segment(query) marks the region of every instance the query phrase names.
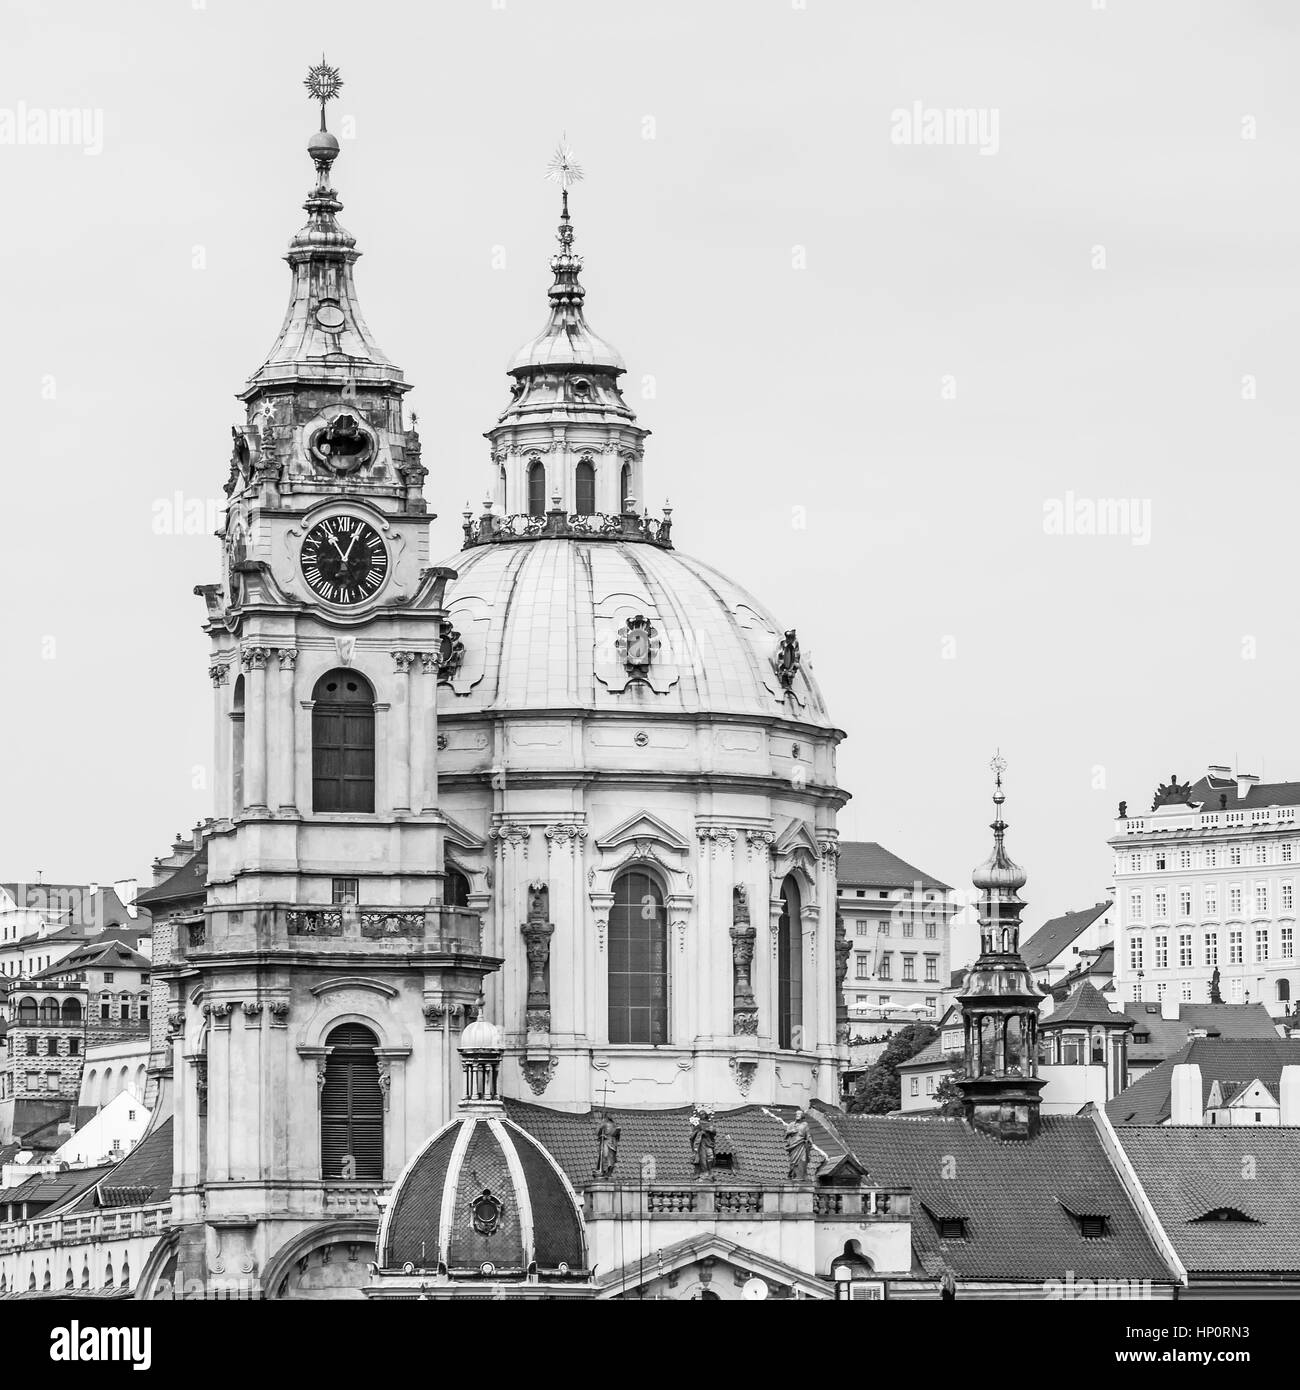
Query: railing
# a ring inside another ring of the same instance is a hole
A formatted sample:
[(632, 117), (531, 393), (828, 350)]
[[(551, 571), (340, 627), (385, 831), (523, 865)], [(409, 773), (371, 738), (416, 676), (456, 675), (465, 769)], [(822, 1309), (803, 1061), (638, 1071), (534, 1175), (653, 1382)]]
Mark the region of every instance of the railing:
[(499, 516), (489, 512), (476, 519), (465, 512), (463, 549), (482, 544), (554, 537), (573, 537), (604, 540), (642, 541), (671, 549), (671, 509), (666, 508), (662, 520), (633, 512), (611, 514), (599, 513), (571, 513), (561, 510), (553, 510), (542, 515), (518, 514)]
[(748, 1215), (762, 1212), (764, 1205), (764, 1193), (760, 1190), (747, 1191), (743, 1190), (718, 1190), (715, 1195), (715, 1212), (720, 1215)]
[(81, 1215), (46, 1217), (0, 1224), (0, 1253), (121, 1238), (159, 1234), (168, 1228), (171, 1212), (169, 1203), (155, 1206), (101, 1210)]
[(683, 1190), (649, 1189), (646, 1194), (646, 1204), (648, 1212), (652, 1214), (674, 1212), (695, 1213), (697, 1206), (697, 1191), (688, 1189)]
[(910, 1216), (910, 1194), (877, 1189), (836, 1191), (831, 1188), (814, 1192), (814, 1214), (818, 1216), (831, 1216), (872, 1217), (898, 1219)]
[(467, 909), (445, 906), (275, 904), (266, 906), (217, 908), (212, 912), (200, 945), (193, 945), (181, 938), (177, 943), (179, 960), (201, 952), (278, 945), (310, 945), (316, 948), (391, 948), (397, 951), (476, 956), (482, 953), (482, 923), (478, 914)]
[(323, 1188), (323, 1205), (325, 1211), (332, 1214), (353, 1213), (368, 1215), (379, 1212), (379, 1198), (387, 1189), (387, 1185), (348, 1185), (331, 1184)]

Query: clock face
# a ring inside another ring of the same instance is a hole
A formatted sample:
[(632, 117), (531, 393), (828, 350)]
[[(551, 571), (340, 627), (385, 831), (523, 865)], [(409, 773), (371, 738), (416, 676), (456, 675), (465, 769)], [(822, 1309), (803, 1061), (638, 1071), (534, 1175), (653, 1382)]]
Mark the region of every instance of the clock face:
[(308, 532), (302, 544), (301, 561), (304, 577), (311, 590), (323, 599), (338, 604), (355, 604), (373, 596), (383, 584), (388, 569), (388, 555), (380, 535), (368, 524), (352, 516), (342, 515), (328, 518), (314, 525)]

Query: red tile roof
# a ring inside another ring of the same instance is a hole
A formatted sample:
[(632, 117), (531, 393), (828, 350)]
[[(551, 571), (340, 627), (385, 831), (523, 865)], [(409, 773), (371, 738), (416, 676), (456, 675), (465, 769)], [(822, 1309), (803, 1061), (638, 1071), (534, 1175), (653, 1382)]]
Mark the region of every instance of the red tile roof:
[(1032, 972), (1048, 965), (1078, 938), (1094, 921), (1108, 910), (1111, 904), (1108, 900), (1083, 910), (1068, 912), (1045, 923), (1021, 944), (1021, 956)]
[[(1180, 1260), (1192, 1275), (1300, 1273), (1300, 1209), (1295, 1192), (1296, 1176), (1300, 1171), (1300, 1127), (1141, 1126), (1118, 1129), (1119, 1138)], [(1205, 1218), (1223, 1209), (1242, 1213), (1248, 1220)]]
[(192, 898), (203, 898), (206, 894), (207, 866), (207, 850), (206, 845), (196, 853), (162, 883), (138, 893), (136, 903), (148, 906), (153, 910)]
[(918, 882), (923, 888), (949, 892), (949, 886), (909, 864), (874, 842), (841, 841), (837, 872), (838, 884), (850, 887), (899, 888), (914, 888)]
[(1203, 1109), (1213, 1082), (1246, 1084), (1258, 1078), (1278, 1098), (1283, 1065), (1300, 1065), (1300, 1040), (1273, 1038), (1201, 1039), (1192, 1042), (1141, 1077), (1105, 1105), (1107, 1114), (1113, 1125), (1159, 1125), (1170, 1119), (1173, 1066), (1183, 1063), (1194, 1063), (1201, 1068)]

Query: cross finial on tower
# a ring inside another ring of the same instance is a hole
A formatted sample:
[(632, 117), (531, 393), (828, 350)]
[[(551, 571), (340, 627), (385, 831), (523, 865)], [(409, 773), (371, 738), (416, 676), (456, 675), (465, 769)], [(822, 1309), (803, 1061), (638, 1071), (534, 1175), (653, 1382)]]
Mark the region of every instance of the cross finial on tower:
[(583, 169), (575, 162), (573, 150), (567, 144), (567, 135), (563, 135), (547, 168), (546, 177), (562, 187), (562, 222), (560, 239), (566, 250), (572, 241), (573, 231), (569, 226), (568, 189), (583, 178)]

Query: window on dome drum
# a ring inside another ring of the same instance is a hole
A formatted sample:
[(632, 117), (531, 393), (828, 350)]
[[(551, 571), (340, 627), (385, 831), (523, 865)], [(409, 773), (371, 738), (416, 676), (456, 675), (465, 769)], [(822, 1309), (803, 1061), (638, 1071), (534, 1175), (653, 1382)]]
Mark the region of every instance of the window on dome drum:
[(328, 1052), (321, 1098), (321, 1172), (325, 1179), (381, 1180), (383, 1176), (383, 1098), (375, 1049), (376, 1036), (362, 1024), (348, 1023), (335, 1028), (324, 1039)]
[(545, 469), (541, 461), (535, 459), (529, 466), (527, 474), (528, 502), (528, 514), (539, 518), (545, 514), (546, 504), (545, 492), (546, 488)]
[(659, 1045), (667, 1042), (667, 926), (662, 892), (657, 882), (644, 871), (633, 870), (620, 875), (614, 882), (614, 900), (609, 917), (608, 1028), (610, 1043)]
[(595, 513), (595, 470), (591, 460), (583, 459), (577, 464), (575, 480), (575, 513), (587, 515)]
[(455, 869), (448, 869), (445, 874), (444, 885), (444, 903), (450, 906), (463, 908), (468, 907), (469, 881), (465, 874)]
[(313, 691), (312, 738), (313, 809), (317, 812), (346, 812), (369, 813), (374, 811), (375, 753), (374, 691), (368, 681), (356, 671), (335, 670), (320, 678)]
[(626, 512), (628, 505), (628, 500), (631, 493), (631, 466), (629, 462), (622, 465), (620, 477), (620, 510)]
[(803, 1016), (803, 963), (801, 893), (793, 875), (786, 877), (781, 886), (781, 910), (778, 922), (778, 1045), (783, 1048), (797, 1047), (801, 1036)]
[(237, 678), (233, 687), (231, 718), (231, 734), (232, 810), (237, 813), (243, 809), (244, 759), (245, 677), (241, 674)]

